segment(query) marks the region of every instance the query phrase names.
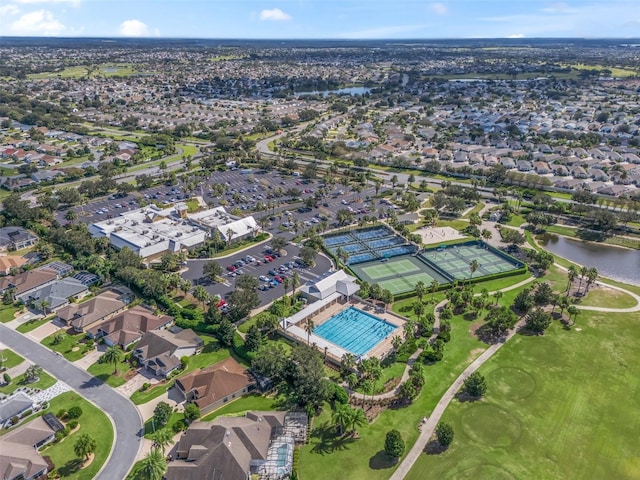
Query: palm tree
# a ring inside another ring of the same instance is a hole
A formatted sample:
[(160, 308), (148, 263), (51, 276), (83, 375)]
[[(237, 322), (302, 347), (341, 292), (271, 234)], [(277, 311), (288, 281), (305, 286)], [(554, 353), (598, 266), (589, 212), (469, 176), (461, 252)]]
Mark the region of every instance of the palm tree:
[(212, 241), (214, 245), (215, 252), (217, 255), (218, 249), (218, 245), (223, 241), (222, 236), (219, 230), (215, 228), (212, 232), (211, 237), (211, 241)]
[(105, 363), (114, 363), (114, 375), (118, 373), (117, 364), (122, 360), (123, 354), (122, 350), (116, 345), (111, 345), (113, 346), (108, 347), (102, 357), (102, 361)]
[(292, 296), (294, 296), (295, 298), (296, 289), (300, 284), (300, 278), (298, 272), (294, 272), (291, 279), (292, 292)]
[(558, 298), (557, 302), (558, 306), (560, 309), (560, 313), (561, 317), (562, 317), (564, 310), (568, 308), (570, 306), (570, 302), (567, 296), (562, 296)]
[(419, 281), (415, 284), (415, 288), (414, 290), (419, 302), (422, 302), (422, 299), (426, 291), (426, 287), (423, 281)]
[(492, 234), (491, 231), (487, 229), (483, 229), (481, 233), (481, 235), (486, 244), (488, 240), (492, 238)]
[(229, 228), (228, 228), (226, 232), (227, 242), (227, 246), (229, 246), (234, 234), (236, 233), (233, 229)]
[(574, 265), (570, 265), (567, 270), (568, 283), (566, 289), (566, 295), (568, 296), (570, 289), (572, 284), (578, 276), (579, 275), (577, 267)]
[(66, 213), (64, 218), (69, 222), (73, 222), (78, 219), (78, 213), (71, 209), (69, 209)]
[(162, 480), (167, 470), (167, 466), (164, 454), (159, 448), (153, 448), (141, 462), (138, 478), (141, 480)]
[(310, 343), (310, 336), (312, 332), (313, 332), (315, 328), (315, 324), (312, 318), (308, 317), (305, 321), (305, 331), (307, 332), (308, 338), (308, 346)]
[(502, 291), (498, 290), (499, 291), (494, 292), (493, 297), (494, 295), (495, 301), (494, 305), (497, 306), (499, 302), (499, 300), (503, 297), (504, 293)]
[(434, 279), (431, 283), (430, 285), (431, 301), (433, 301), (433, 297), (438, 289), (439, 287), (439, 283), (438, 281)]
[(480, 268), (480, 265), (476, 258), (475, 259), (471, 261), (469, 265), (470, 274), (470, 278), (472, 278), (474, 273)]
[(332, 415), (332, 421), (334, 425), (338, 428), (338, 434), (343, 435), (345, 428), (350, 425), (353, 414), (353, 409), (349, 405), (345, 404), (337, 404)]
[(588, 292), (590, 287), (596, 280), (598, 276), (598, 272), (596, 268), (595, 267), (591, 267), (590, 269), (589, 267), (587, 274), (586, 273), (587, 279), (586, 288), (586, 292)]
[(194, 298), (200, 302), (201, 302), (202, 307), (204, 310), (205, 302), (210, 299), (210, 295), (209, 294), (203, 286), (199, 285), (194, 288), (193, 294)]
[(178, 289), (186, 296), (189, 291), (190, 291), (192, 287), (192, 283), (191, 280), (187, 279), (183, 279), (179, 282), (178, 287)]
[(290, 284), (290, 279), (287, 277), (286, 276), (283, 280), (284, 293), (284, 297), (286, 297), (287, 293), (287, 290)]
[(25, 372), (24, 377), (27, 382), (32, 383), (38, 381), (43, 371), (42, 367), (36, 364), (32, 364), (34, 365), (29, 366)]
[(577, 316), (581, 313), (580, 309), (573, 305), (572, 305), (568, 307), (567, 311), (569, 315), (569, 317), (570, 321), (573, 316), (572, 326), (573, 325), (575, 325), (576, 320)]
[(360, 409), (352, 409), (351, 408), (352, 412), (349, 424), (352, 433), (356, 433), (358, 427), (364, 426), (368, 424), (368, 421), (364, 410)]
[(583, 265), (580, 269), (580, 276), (579, 280), (578, 293), (580, 292), (581, 286), (585, 276), (587, 275), (589, 270), (588, 267), (584, 266)]
[(97, 447), (97, 442), (93, 437), (88, 434), (82, 434), (78, 439), (74, 445), (74, 452), (77, 456), (82, 458), (86, 461), (92, 453), (94, 453)]
[(152, 448), (161, 450), (164, 456), (166, 449), (169, 445), (173, 443), (173, 432), (168, 428), (163, 428), (158, 430), (152, 435), (152, 439), (153, 443)]
[(394, 335), (391, 340), (391, 342), (395, 352), (397, 352), (401, 346), (403, 342), (402, 338), (398, 335)]

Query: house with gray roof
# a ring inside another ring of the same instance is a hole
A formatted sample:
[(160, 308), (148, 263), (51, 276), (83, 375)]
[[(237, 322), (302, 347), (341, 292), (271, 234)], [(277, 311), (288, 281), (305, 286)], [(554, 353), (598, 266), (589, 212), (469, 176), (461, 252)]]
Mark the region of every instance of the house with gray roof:
[(33, 402), (31, 398), (24, 393), (18, 392), (6, 399), (0, 402), (0, 425), (1, 425), (10, 420), (15, 416), (19, 416), (26, 411), (33, 408)]
[(0, 440), (0, 477), (4, 480), (33, 480), (45, 477), (48, 471), (48, 464), (38, 452), (38, 449), (54, 440), (55, 432), (44, 417), (37, 417), (28, 423), (3, 436)]
[(26, 304), (32, 303), (36, 308), (41, 308), (47, 312), (54, 311), (68, 304), (72, 299), (75, 300), (81, 299), (89, 293), (88, 288), (81, 282), (73, 278), (64, 278), (49, 284), (43, 286), (28, 293), (17, 296), (17, 299)]
[(57, 312), (59, 320), (66, 325), (71, 325), (76, 332), (83, 332), (88, 328), (99, 322), (108, 320), (117, 314), (125, 310), (129, 302), (129, 298), (121, 293), (113, 290), (108, 290), (84, 302), (76, 304), (76, 303), (69, 304), (61, 308)]
[(141, 365), (155, 375), (161, 377), (167, 377), (175, 370), (181, 366), (181, 358), (197, 354), (202, 348), (204, 344), (203, 340), (191, 329), (186, 329), (175, 332), (168, 330), (153, 330), (144, 334), (136, 346), (133, 352), (133, 356), (137, 358)]
[(0, 229), (0, 251), (7, 250), (19, 250), (34, 245), (38, 240), (37, 236), (20, 227), (4, 227)]

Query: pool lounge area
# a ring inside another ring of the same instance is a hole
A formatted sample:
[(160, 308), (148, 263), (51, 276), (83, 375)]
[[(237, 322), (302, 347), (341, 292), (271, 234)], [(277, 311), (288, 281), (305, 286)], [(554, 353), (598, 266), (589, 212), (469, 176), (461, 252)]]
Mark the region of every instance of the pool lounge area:
[(309, 338), (310, 344), (315, 345), (327, 358), (335, 363), (339, 363), (345, 352), (363, 358), (376, 357), (382, 359), (392, 351), (391, 339), (396, 335), (403, 336), (402, 328), (405, 322), (402, 317), (386, 310), (377, 308), (368, 303), (357, 301), (346, 301), (345, 297), (339, 294), (335, 294), (325, 300), (312, 303), (307, 308), (284, 320), (283, 324), (285, 336), (303, 343), (307, 343), (307, 334), (305, 327), (307, 317), (312, 318), (315, 325), (314, 329)]

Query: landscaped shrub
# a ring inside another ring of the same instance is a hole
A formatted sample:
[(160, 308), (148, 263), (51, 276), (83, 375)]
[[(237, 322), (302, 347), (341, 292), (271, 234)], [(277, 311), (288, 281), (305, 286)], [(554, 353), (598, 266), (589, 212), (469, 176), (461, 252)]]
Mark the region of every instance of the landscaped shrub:
[(78, 425), (80, 423), (76, 420), (72, 420), (68, 423), (67, 427), (68, 426), (70, 430), (74, 430)]
[(178, 421), (172, 425), (172, 430), (175, 432), (173, 433), (178, 433), (182, 431), (186, 430), (187, 426), (185, 421), (184, 420), (180, 420)]
[(147, 382), (145, 382), (140, 389), (140, 391), (144, 392), (145, 391), (150, 387), (150, 384)]
[(22, 418), (30, 417), (29, 416), (34, 412), (31, 409), (26, 410), (22, 415), (21, 414)]
[(75, 419), (79, 418), (82, 414), (83, 412), (80, 406), (74, 406), (69, 409), (67, 413), (67, 417), (70, 419)]
[(10, 375), (8, 373), (4, 373), (3, 377), (4, 381), (6, 384), (10, 384), (12, 380)]
[(65, 409), (61, 409), (57, 412), (56, 417), (62, 419), (66, 418), (67, 414), (67, 410)]
[(17, 416), (13, 416), (11, 419), (11, 421), (12, 425), (16, 425), (19, 421), (19, 417)]

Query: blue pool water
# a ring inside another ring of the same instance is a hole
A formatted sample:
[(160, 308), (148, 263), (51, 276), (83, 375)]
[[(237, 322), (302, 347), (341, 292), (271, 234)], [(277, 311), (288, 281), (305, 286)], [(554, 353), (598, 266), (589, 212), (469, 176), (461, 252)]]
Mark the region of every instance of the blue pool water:
[(356, 355), (364, 355), (394, 331), (397, 327), (381, 319), (353, 307), (351, 307), (335, 315), (314, 330), (314, 334)]

